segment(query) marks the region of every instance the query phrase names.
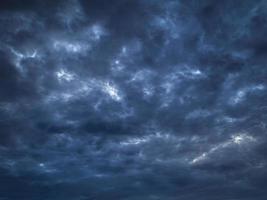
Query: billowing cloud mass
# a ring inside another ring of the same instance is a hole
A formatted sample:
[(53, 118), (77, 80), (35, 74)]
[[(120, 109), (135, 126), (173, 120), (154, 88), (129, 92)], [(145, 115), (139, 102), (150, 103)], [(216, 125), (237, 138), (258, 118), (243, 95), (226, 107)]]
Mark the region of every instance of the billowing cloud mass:
[(261, 0), (116, 0), (1, 0), (0, 6), (0, 199), (5, 200), (208, 200), (265, 200), (267, 196), (267, 134), (267, 1)]

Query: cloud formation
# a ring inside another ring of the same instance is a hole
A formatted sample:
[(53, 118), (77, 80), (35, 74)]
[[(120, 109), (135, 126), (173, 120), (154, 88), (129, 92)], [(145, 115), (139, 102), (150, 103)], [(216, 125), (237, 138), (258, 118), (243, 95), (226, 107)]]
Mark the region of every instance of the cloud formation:
[(265, 181), (267, 177), (266, 160), (267, 80), (266, 56), (267, 52), (267, 2), (260, 0), (215, 1), (181, 0), (155, 1), (149, 0), (91, 0), (44, 1), (38, 0), (4, 0), (0, 5), (0, 138), (0, 199), (67, 200), (117, 199), (134, 200), (193, 200), (219, 200), (230, 199), (263, 200), (267, 197)]

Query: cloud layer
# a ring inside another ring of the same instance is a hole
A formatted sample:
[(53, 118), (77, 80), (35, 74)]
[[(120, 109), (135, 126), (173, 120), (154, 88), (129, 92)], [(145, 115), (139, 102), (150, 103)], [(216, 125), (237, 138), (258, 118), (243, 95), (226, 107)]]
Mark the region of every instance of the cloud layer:
[(260, 200), (266, 199), (266, 162), (267, 78), (266, 58), (267, 52), (267, 2), (260, 0), (215, 1), (181, 0), (155, 1), (149, 0), (91, 0), (44, 1), (38, 0), (4, 0), (0, 5), (0, 138), (0, 199), (67, 200), (119, 199), (128, 200), (193, 200), (222, 200), (227, 199)]

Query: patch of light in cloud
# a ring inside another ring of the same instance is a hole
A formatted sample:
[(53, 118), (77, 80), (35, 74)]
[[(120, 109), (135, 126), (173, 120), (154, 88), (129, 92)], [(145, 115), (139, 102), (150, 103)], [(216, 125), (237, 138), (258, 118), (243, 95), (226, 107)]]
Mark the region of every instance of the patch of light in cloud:
[(74, 80), (74, 74), (70, 73), (67, 71), (63, 69), (62, 69), (58, 71), (57, 70), (56, 75), (59, 81), (63, 81), (63, 80), (68, 82)]
[(15, 50), (16, 49), (11, 48), (12, 53), (18, 58), (21, 59), (32, 58), (36, 58), (37, 56), (37, 52), (36, 50), (32, 50), (34, 51), (24, 53), (24, 54), (20, 52)]
[(93, 25), (91, 31), (92, 29), (92, 34), (95, 40), (99, 40), (105, 33), (104, 29), (100, 26), (98, 25)]
[(243, 88), (237, 91), (235, 95), (230, 98), (229, 103), (234, 105), (237, 104), (238, 104), (245, 100), (247, 95), (250, 93), (251, 93), (264, 90), (265, 88), (265, 86), (261, 84), (257, 85), (255, 85), (248, 87)]
[(204, 153), (199, 156), (195, 158), (191, 161), (191, 164), (194, 164), (205, 159), (206, 159), (207, 155), (207, 153)]
[(120, 94), (119, 95), (119, 90), (113, 85), (109, 82), (105, 82), (103, 85), (103, 91), (110, 96), (113, 100), (118, 101), (120, 101), (122, 98)]
[(24, 69), (22, 65), (21, 66), (21, 61), (25, 59), (35, 59), (39, 57), (37, 50), (31, 50), (24, 52), (23, 53), (11, 47), (10, 49), (12, 54), (13, 54), (15, 58), (14, 59), (14, 63), (18, 70), (23, 73), (24, 71)]
[(231, 99), (231, 103), (236, 104), (244, 100), (246, 93), (246, 91), (242, 90), (241, 90), (237, 92), (235, 96)]
[(51, 166), (49, 166), (45, 163), (38, 163), (38, 169), (37, 170), (42, 173), (54, 173), (58, 170), (51, 168)]
[(126, 141), (121, 142), (120, 144), (124, 146), (131, 145), (136, 145), (150, 141), (149, 140), (149, 138), (132, 138), (134, 139), (130, 139)]
[(72, 42), (56, 40), (55, 42), (54, 40), (53, 47), (57, 50), (63, 50), (70, 53), (79, 53), (84, 51), (88, 49), (87, 48), (86, 46), (81, 44), (77, 42)]
[(154, 88), (152, 87), (144, 87), (143, 90), (144, 96), (147, 97), (151, 97), (154, 93)]
[(40, 168), (41, 167), (45, 167), (45, 164), (43, 163), (39, 163)]
[(163, 134), (159, 132), (154, 133), (156, 134), (151, 134), (146, 136), (140, 137), (136, 137), (128, 139), (124, 141), (120, 142), (120, 144), (124, 146), (133, 145), (137, 145), (145, 143), (148, 143), (154, 140), (159, 139), (163, 141), (172, 140), (178, 139), (174, 137), (167, 133)]
[(205, 76), (205, 74), (201, 71), (199, 69), (195, 69), (191, 67), (186, 66), (184, 69), (180, 70), (177, 72), (179, 76), (184, 78), (191, 79), (195, 79), (204, 78)]
[(94, 25), (87, 27), (83, 33), (83, 37), (84, 35), (85, 39), (87, 39), (92, 42), (96, 42), (100, 40), (103, 36), (107, 35), (107, 31), (106, 30), (102, 25), (98, 24), (94, 24)]
[(236, 134), (231, 136), (231, 139), (217, 145), (216, 145), (210, 149), (206, 152), (202, 153), (201, 155), (194, 158), (188, 163), (193, 164), (195, 164), (201, 161), (207, 160), (210, 154), (217, 152), (215, 151), (219, 150), (235, 145), (246, 145), (251, 143), (252, 142), (256, 142), (256, 139), (250, 135), (249, 135), (245, 133), (239, 133), (241, 134)]
[(119, 58), (117, 58), (111, 61), (111, 69), (114, 74), (114, 75), (118, 75), (118, 73), (123, 71), (125, 67)]
[(233, 135), (232, 138), (232, 142), (236, 144), (240, 144), (239, 145), (246, 142), (255, 142), (256, 140), (255, 138), (249, 135), (245, 134), (236, 134), (238, 135)]

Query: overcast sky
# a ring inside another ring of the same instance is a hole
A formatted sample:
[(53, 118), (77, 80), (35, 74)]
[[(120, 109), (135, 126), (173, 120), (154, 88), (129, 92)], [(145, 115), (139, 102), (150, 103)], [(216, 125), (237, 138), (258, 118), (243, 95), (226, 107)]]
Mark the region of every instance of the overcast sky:
[(0, 0), (0, 200), (267, 200), (267, 195), (267, 40), (267, 1), (262, 0), (59, 0)]

